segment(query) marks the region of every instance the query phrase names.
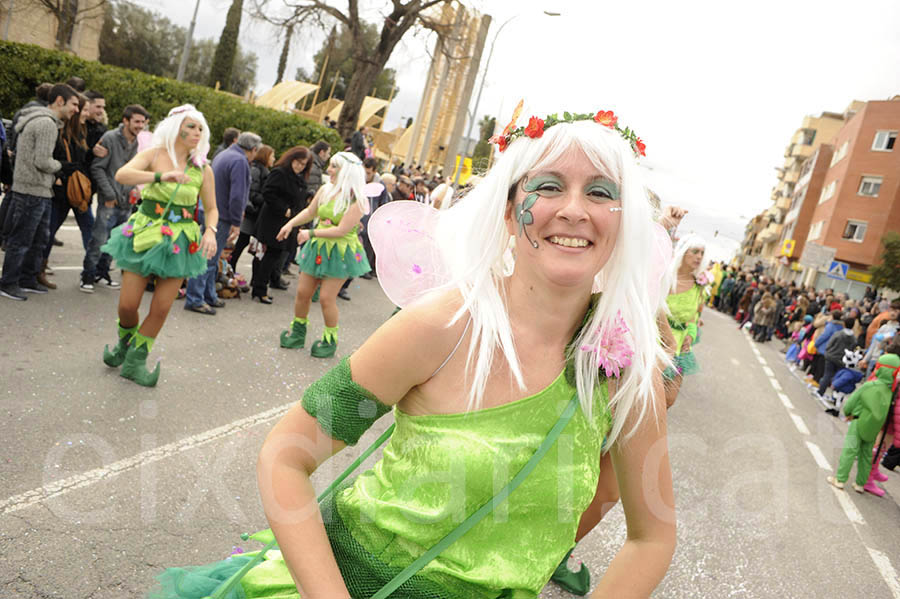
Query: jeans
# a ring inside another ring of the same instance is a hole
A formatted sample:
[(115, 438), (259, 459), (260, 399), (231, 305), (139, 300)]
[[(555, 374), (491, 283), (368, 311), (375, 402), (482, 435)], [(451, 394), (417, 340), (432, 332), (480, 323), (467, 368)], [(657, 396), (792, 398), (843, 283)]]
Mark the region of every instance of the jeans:
[[(225, 246), (230, 230), (230, 226), (220, 220), (216, 237), (216, 253), (208, 262), (206, 272), (188, 280), (186, 289), (185, 308), (196, 307), (205, 304), (217, 304), (216, 284), (218, 261)], [(202, 212), (199, 223), (203, 223)], [(201, 228), (205, 230), (205, 226)]]
[[(52, 204), (51, 212), (50, 231), (50, 239), (53, 239), (55, 235), (64, 222), (70, 210), (74, 213), (76, 222), (79, 228), (81, 234), (84, 250), (87, 251), (92, 237), (92, 231), (94, 224), (94, 217), (89, 206), (88, 210), (83, 213), (66, 203), (59, 202), (54, 200)], [(47, 259), (52, 249), (52, 243), (48, 243), (44, 253), (44, 259)]]
[(109, 277), (109, 268), (112, 256), (101, 251), (100, 247), (107, 242), (113, 229), (127, 221), (131, 214), (131, 207), (121, 208), (117, 206), (107, 207), (101, 202), (98, 206), (93, 229), (83, 263), (82, 282), (91, 284), (99, 278)]
[(2, 276), (0, 286), (16, 286), (22, 284), (32, 285), (36, 283), (36, 277), (40, 270), (45, 247), (50, 241), (50, 229), (51, 199), (12, 192), (7, 215), (8, 236), (6, 240), (6, 253), (4, 257)]
[(818, 392), (820, 396), (823, 396), (831, 385), (832, 380), (837, 371), (843, 366), (830, 360), (825, 359), (824, 372), (819, 384)]

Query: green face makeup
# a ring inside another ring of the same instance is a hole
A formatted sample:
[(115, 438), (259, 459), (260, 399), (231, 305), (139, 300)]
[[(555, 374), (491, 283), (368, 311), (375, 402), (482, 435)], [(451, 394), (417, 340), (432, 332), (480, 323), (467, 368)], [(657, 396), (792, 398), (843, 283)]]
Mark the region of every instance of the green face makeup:
[(613, 182), (602, 178), (594, 181), (585, 188), (585, 194), (594, 201), (602, 202), (610, 200), (619, 200), (620, 196), (618, 186)]

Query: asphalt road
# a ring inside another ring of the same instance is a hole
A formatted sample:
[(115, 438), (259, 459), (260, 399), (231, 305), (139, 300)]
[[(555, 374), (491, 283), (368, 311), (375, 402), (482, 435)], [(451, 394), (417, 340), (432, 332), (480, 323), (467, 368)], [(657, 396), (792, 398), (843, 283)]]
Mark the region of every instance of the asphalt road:
[[(255, 483), (255, 454), (272, 424), (311, 382), (357, 346), (392, 312), (376, 281), (353, 281), (350, 302), (342, 302), (339, 358), (315, 361), (307, 352), (278, 349), (277, 335), (291, 321), (294, 284), (270, 306), (234, 299), (214, 317), (185, 312), (177, 302), (150, 358), (163, 361), (159, 387), (146, 390), (120, 378), (100, 361), (103, 345), (115, 341), (116, 290), (99, 289), (90, 296), (77, 290), (81, 256), (77, 232), (67, 225), (59, 236), (66, 244), (50, 256), (59, 290), (21, 302), (0, 299), (0, 424), (2, 489), (0, 496), (0, 598), (118, 599), (142, 596), (163, 566), (217, 561), (237, 547), (252, 551), (257, 545), (239, 540), (239, 534), (265, 528)], [(900, 475), (890, 474), (885, 498), (834, 491), (823, 480), (836, 465), (846, 425), (826, 415), (783, 364), (779, 341), (761, 345), (750, 341), (731, 321), (707, 310), (702, 341), (695, 347), (703, 372), (688, 378), (669, 416), (670, 445), (678, 513), (678, 547), (668, 574), (654, 596), (669, 598), (900, 597), (900, 583), (894, 570), (900, 550), (897, 531)], [(619, 506), (575, 549), (573, 560), (586, 562), (597, 581), (625, 538), (625, 519)], [(342, 453), (318, 471), (313, 482), (321, 489), (391, 423), (389, 415), (369, 431), (354, 450)], [(551, 583), (541, 597), (572, 597)], [(311, 337), (321, 331), (321, 315), (311, 312)]]

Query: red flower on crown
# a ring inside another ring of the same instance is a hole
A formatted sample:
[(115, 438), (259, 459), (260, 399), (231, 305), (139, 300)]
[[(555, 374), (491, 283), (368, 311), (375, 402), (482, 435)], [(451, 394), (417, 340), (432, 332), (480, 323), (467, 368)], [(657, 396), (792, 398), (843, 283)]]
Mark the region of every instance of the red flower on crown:
[(618, 119), (619, 118), (614, 115), (613, 111), (604, 111), (600, 110), (594, 117), (594, 121), (602, 125), (612, 128), (616, 126)]
[(645, 147), (646, 147), (644, 143), (640, 138), (636, 138), (636, 149), (638, 153), (642, 156), (646, 156), (645, 151)]
[(500, 152), (502, 152), (506, 149), (507, 145), (507, 141), (505, 136), (501, 135), (495, 135), (490, 138), (489, 141), (492, 144), (496, 144), (498, 147)]
[(524, 131), (525, 135), (531, 138), (539, 138), (543, 135), (544, 129), (544, 120), (533, 116), (531, 116), (528, 124)]

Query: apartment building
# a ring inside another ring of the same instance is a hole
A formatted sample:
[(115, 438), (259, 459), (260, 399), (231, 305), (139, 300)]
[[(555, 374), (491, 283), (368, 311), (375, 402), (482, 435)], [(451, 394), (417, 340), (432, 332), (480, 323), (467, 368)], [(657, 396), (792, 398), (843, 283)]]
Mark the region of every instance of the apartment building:
[[(106, 6), (102, 0), (60, 0), (48, 3), (37, 0), (0, 0), (0, 33), (5, 41), (33, 44), (52, 49), (62, 49), (88, 60), (97, 60), (99, 55), (99, 40), (105, 13)], [(54, 5), (55, 9), (48, 8), (48, 4)]]
[(888, 231), (900, 231), (900, 147), (896, 144), (900, 128), (900, 94), (890, 100), (867, 102), (847, 120), (832, 140), (833, 152), (817, 198), (806, 193), (805, 205), (811, 199), (816, 199), (805, 241), (835, 248), (835, 259), (849, 264), (848, 280), (835, 285), (821, 273), (806, 272), (805, 280), (819, 287), (832, 287), (858, 295), (870, 278), (867, 272), (869, 266), (879, 263), (882, 250), (881, 239)]

